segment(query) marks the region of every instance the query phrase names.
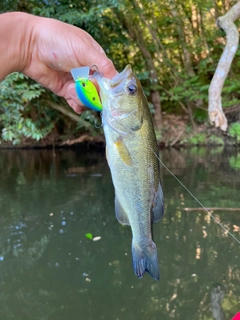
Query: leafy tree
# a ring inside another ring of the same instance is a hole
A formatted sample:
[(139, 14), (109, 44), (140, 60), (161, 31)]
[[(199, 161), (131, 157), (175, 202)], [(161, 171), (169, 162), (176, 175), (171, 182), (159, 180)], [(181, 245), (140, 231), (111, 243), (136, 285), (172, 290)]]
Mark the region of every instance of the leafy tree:
[(0, 120), (2, 132), (2, 140), (9, 140), (16, 144), (20, 142), (23, 137), (27, 138), (31, 137), (34, 139), (38, 140), (44, 137), (51, 131), (53, 126), (51, 122), (47, 125), (46, 121), (42, 122), (41, 118), (37, 117), (34, 122), (30, 115), (31, 113), (31, 102), (40, 97), (44, 90), (39, 84), (28, 82), (26, 77), (20, 73), (13, 73), (0, 83), (0, 107), (1, 109)]
[[(19, 10), (42, 16), (55, 18), (82, 28), (91, 34), (101, 45), (120, 71), (124, 68), (127, 63), (131, 63), (134, 70), (140, 78), (149, 101), (149, 105), (154, 113), (154, 122), (156, 129), (161, 130), (161, 112), (188, 115), (192, 128), (207, 120), (207, 113), (208, 87), (224, 45), (224, 33), (216, 28), (215, 21), (218, 16), (224, 14), (233, 3), (227, 2), (188, 0), (149, 1), (143, 0), (97, 0), (80, 1), (72, 0), (33, 0), (29, 1), (3, 0), (0, 5), (0, 12)], [(46, 135), (50, 130), (50, 122), (53, 130), (57, 130), (59, 134), (79, 134), (84, 131), (92, 131), (91, 125), (98, 121), (98, 116), (95, 112), (90, 122), (89, 118), (75, 116), (63, 101), (48, 92), (44, 91), (38, 97), (38, 107), (37, 116), (41, 115), (41, 127), (25, 107), (21, 110), (22, 116), (26, 121), (27, 117), (37, 127), (30, 131), (33, 138), (40, 138)], [(238, 107), (240, 101), (238, 76), (240, 64), (236, 58), (230, 76), (226, 83), (223, 106), (229, 109)], [(12, 134), (5, 135), (4, 139), (8, 137), (18, 143), (21, 139), (21, 135), (14, 139)], [(46, 112), (46, 104), (52, 108), (51, 112)], [(6, 128), (7, 122), (2, 120), (2, 129)], [(13, 106), (9, 112), (9, 116), (15, 112)], [(54, 116), (46, 117), (46, 113), (54, 114)], [(82, 123), (76, 128), (75, 121)], [(30, 83), (28, 78), (21, 81)], [(37, 93), (41, 88), (36, 85)], [(57, 120), (61, 121), (61, 129)], [(236, 56), (240, 55), (239, 50)]]

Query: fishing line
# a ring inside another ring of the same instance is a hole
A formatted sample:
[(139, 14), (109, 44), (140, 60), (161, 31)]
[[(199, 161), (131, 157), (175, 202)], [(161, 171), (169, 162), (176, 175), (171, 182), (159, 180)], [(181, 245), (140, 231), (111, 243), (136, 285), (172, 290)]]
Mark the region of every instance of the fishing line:
[(159, 157), (150, 146), (148, 146), (153, 153), (157, 158), (163, 167), (175, 178), (178, 182), (193, 198), (210, 216), (220, 227), (236, 241), (240, 244), (240, 241), (228, 230), (220, 223), (220, 221), (214, 217), (211, 213), (196, 197), (174, 174), (161, 160)]

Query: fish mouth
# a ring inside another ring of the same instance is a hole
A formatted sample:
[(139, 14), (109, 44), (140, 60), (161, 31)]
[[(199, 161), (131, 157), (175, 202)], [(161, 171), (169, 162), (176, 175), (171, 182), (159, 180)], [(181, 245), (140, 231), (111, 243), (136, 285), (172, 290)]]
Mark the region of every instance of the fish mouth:
[(114, 88), (118, 86), (123, 80), (127, 79), (131, 76), (132, 72), (132, 69), (130, 64), (128, 64), (122, 72), (116, 75), (111, 79), (109, 83), (111, 88)]
[(115, 75), (112, 79), (104, 78), (99, 72), (95, 72), (93, 77), (97, 82), (99, 86), (100, 90), (100, 91), (102, 94), (108, 92), (109, 89), (113, 89), (113, 92), (116, 93), (121, 92), (122, 88), (117, 87), (125, 80), (128, 79), (132, 76), (132, 69), (130, 64), (129, 63), (121, 73)]

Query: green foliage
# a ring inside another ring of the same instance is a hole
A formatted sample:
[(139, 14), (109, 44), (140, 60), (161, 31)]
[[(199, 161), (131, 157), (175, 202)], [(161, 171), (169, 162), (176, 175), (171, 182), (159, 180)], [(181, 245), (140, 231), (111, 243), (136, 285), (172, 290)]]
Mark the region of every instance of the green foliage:
[(193, 136), (194, 137), (189, 138), (187, 142), (192, 145), (200, 145), (205, 143), (207, 138), (207, 135), (204, 133), (200, 133)]
[[(82, 119), (88, 123), (89, 123), (92, 125), (91, 134), (92, 136), (96, 136), (100, 134), (102, 134), (102, 129), (101, 124), (100, 113), (95, 111), (94, 113), (92, 110), (85, 110), (81, 115), (81, 119)], [(84, 129), (83, 123), (79, 122), (76, 127), (76, 131)]]
[(238, 152), (236, 156), (231, 156), (229, 160), (229, 164), (231, 168), (238, 170), (240, 169), (240, 152), (239, 154)]
[(155, 130), (156, 137), (157, 141), (160, 141), (162, 139), (162, 135), (163, 136), (161, 131), (157, 130)]
[[(207, 121), (208, 88), (222, 51), (224, 33), (216, 28), (215, 19), (212, 14), (216, 9), (212, 1), (182, 1), (178, 0), (171, 2), (160, 0), (147, 1), (143, 0), (86, 0), (61, 0), (57, 1), (33, 0), (29, 1), (3, 0), (0, 4), (0, 12), (13, 11), (23, 11), (42, 16), (54, 18), (72, 24), (89, 32), (93, 37), (104, 49), (107, 54), (113, 61), (116, 67), (120, 71), (129, 63), (131, 63), (143, 86), (151, 107), (151, 111), (155, 111), (151, 93), (156, 90), (160, 92), (162, 112), (178, 114), (189, 113), (198, 124)], [(81, 125), (77, 125), (57, 111), (52, 112), (46, 111), (43, 101), (46, 97), (40, 86), (23, 77), (18, 79), (22, 87), (14, 87), (11, 96), (9, 91), (7, 97), (3, 95), (1, 86), (1, 114), (2, 138), (17, 143), (24, 137), (31, 137), (35, 139), (40, 139), (50, 132), (58, 120), (61, 124), (60, 132), (77, 134), (87, 129)], [(238, 76), (240, 72), (240, 48), (232, 65), (231, 73), (224, 86), (223, 99), (223, 107), (227, 108), (238, 105), (240, 101), (240, 85)], [(99, 116), (90, 111), (86, 111), (81, 117), (94, 126), (100, 126)], [(30, 106), (33, 102), (37, 104), (37, 116), (40, 122), (30, 115)], [(225, 2), (217, 2), (217, 10), (220, 16), (226, 12)], [(8, 101), (10, 107), (2, 107), (3, 99)], [(202, 143), (195, 136), (192, 140), (194, 144)], [(56, 96), (48, 94), (48, 99), (55, 101)], [(153, 72), (157, 73), (156, 78), (152, 77)], [(239, 134), (233, 133), (234, 138)], [(96, 134), (95, 129), (92, 134)]]
[(2, 133), (1, 134), (1, 141), (12, 141), (13, 144), (17, 144), (24, 138), (32, 138), (38, 140), (47, 135), (52, 129), (52, 123), (42, 128), (39, 125), (39, 121), (33, 121), (30, 117), (26, 117), (26, 115), (30, 110), (30, 102), (31, 102), (40, 97), (44, 90), (39, 84), (33, 83), (20, 73), (13, 73), (0, 83), (0, 124)]
[(230, 125), (229, 128), (229, 135), (237, 140), (237, 142), (240, 142), (240, 123), (234, 123)]
[[(197, 134), (192, 136), (192, 137), (185, 139), (181, 142), (184, 143), (185, 143), (196, 146), (207, 145), (222, 146), (224, 145), (224, 141), (222, 137), (219, 137), (215, 135), (211, 135), (209, 136), (205, 133), (199, 133)], [(195, 150), (198, 152), (200, 151), (199, 147)], [(215, 150), (214, 153), (215, 153), (217, 149), (212, 149)], [(191, 149), (194, 150), (194, 148)]]
[[(81, 114), (81, 118), (86, 121), (90, 122), (93, 126), (97, 127), (101, 125), (100, 124), (99, 113), (98, 112), (94, 112), (90, 110), (86, 110)], [(78, 124), (77, 128), (81, 128), (82, 127), (81, 124)]]
[(215, 145), (223, 146), (224, 145), (224, 141), (222, 137), (219, 137), (215, 135), (213, 135), (209, 137), (208, 140), (209, 143)]
[(204, 123), (206, 121), (207, 117), (207, 110), (199, 109), (201, 108), (197, 108), (193, 110), (195, 111), (193, 113), (194, 117), (194, 121), (195, 119), (197, 123)]

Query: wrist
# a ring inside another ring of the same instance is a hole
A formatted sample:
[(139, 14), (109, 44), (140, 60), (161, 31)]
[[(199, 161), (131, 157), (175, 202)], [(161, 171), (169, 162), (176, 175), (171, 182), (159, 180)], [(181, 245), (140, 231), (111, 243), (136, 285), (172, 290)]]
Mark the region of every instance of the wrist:
[(4, 77), (13, 72), (20, 72), (30, 63), (31, 59), (31, 53), (33, 49), (34, 43), (33, 35), (34, 25), (34, 19), (38, 18), (29, 14), (19, 12), (12, 12), (10, 13), (5, 13), (0, 15), (0, 34), (1, 44), (0, 57), (1, 61), (0, 78), (1, 81)]

